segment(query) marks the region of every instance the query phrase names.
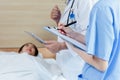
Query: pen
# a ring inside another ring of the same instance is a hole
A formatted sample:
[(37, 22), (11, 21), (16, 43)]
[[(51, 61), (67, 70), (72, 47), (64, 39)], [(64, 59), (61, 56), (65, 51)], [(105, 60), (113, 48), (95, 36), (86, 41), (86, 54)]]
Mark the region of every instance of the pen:
[(66, 24), (65, 27), (67, 27), (71, 25), (76, 23), (78, 21), (73, 21), (73, 22)]
[[(71, 25), (76, 23), (78, 21), (74, 21), (70, 23), (65, 25), (65, 27), (67, 27)], [(66, 35), (66, 32), (62, 29), (56, 29), (59, 30), (65, 33)]]
[(67, 33), (62, 29), (56, 29), (61, 31), (65, 34)]

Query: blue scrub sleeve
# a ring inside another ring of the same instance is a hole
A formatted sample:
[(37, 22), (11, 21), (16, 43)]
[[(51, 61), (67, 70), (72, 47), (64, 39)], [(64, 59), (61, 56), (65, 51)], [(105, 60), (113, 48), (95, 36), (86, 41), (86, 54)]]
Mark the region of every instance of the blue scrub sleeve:
[[(111, 13), (112, 10), (108, 7), (104, 8), (102, 8), (102, 5), (101, 7), (93, 8), (93, 11), (91, 13), (90, 21), (86, 37), (87, 39), (86, 43), (87, 45), (87, 53), (92, 54), (90, 55), (95, 55), (95, 56), (108, 61), (111, 53), (114, 41), (114, 36), (113, 23), (113, 19), (112, 21), (113, 17), (112, 19), (113, 15)], [(95, 13), (92, 13), (93, 12)]]

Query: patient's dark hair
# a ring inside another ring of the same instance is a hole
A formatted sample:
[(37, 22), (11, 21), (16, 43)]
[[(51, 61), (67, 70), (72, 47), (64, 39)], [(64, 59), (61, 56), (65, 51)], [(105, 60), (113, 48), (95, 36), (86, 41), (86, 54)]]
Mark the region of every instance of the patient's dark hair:
[(36, 46), (37, 45), (34, 45), (35, 44), (28, 42), (30, 43), (26, 43), (21, 46), (18, 51), (18, 53), (20, 53), (25, 45), (30, 44), (31, 44), (34, 46), (35, 50), (35, 55), (33, 56), (38, 56), (38, 50)]

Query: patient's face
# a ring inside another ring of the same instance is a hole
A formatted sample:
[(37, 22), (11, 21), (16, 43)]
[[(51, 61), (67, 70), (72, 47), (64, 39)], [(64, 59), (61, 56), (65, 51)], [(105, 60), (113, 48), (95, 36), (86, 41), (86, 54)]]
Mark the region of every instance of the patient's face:
[(27, 52), (29, 54), (34, 56), (35, 54), (35, 49), (34, 45), (29, 43), (30, 44), (25, 44), (23, 48), (22, 49), (21, 54), (23, 52)]

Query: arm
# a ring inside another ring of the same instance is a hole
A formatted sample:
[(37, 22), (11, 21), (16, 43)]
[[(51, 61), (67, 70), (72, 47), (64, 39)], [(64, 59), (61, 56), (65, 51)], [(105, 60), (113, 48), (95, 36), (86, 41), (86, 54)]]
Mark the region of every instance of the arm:
[(80, 42), (85, 45), (85, 36), (84, 35), (77, 32), (71, 32), (68, 34), (66, 35), (78, 41), (79, 42)]
[[(97, 69), (101, 71), (105, 71), (108, 65), (108, 62), (93, 55), (88, 54), (85, 52), (81, 50), (79, 50), (79, 49), (72, 46), (73, 50), (79, 55), (80, 55), (80, 56), (83, 60)], [(69, 27), (65, 27), (62, 25), (58, 27), (62, 29), (67, 33), (64, 33), (60, 31), (61, 33), (66, 35), (84, 44), (85, 44), (85, 40), (84, 36), (79, 33), (75, 32), (70, 28)]]
[(72, 46), (72, 48), (77, 54), (78, 52), (78, 56), (79, 54), (81, 58), (86, 62), (94, 67), (100, 71), (104, 72), (108, 66), (108, 62), (99, 58), (92, 55), (90, 55), (79, 49)]
[(59, 32), (62, 34), (72, 38), (78, 41), (79, 42), (80, 42), (85, 45), (85, 36), (84, 35), (74, 31), (69, 27), (64, 27), (64, 24), (58, 24)]

